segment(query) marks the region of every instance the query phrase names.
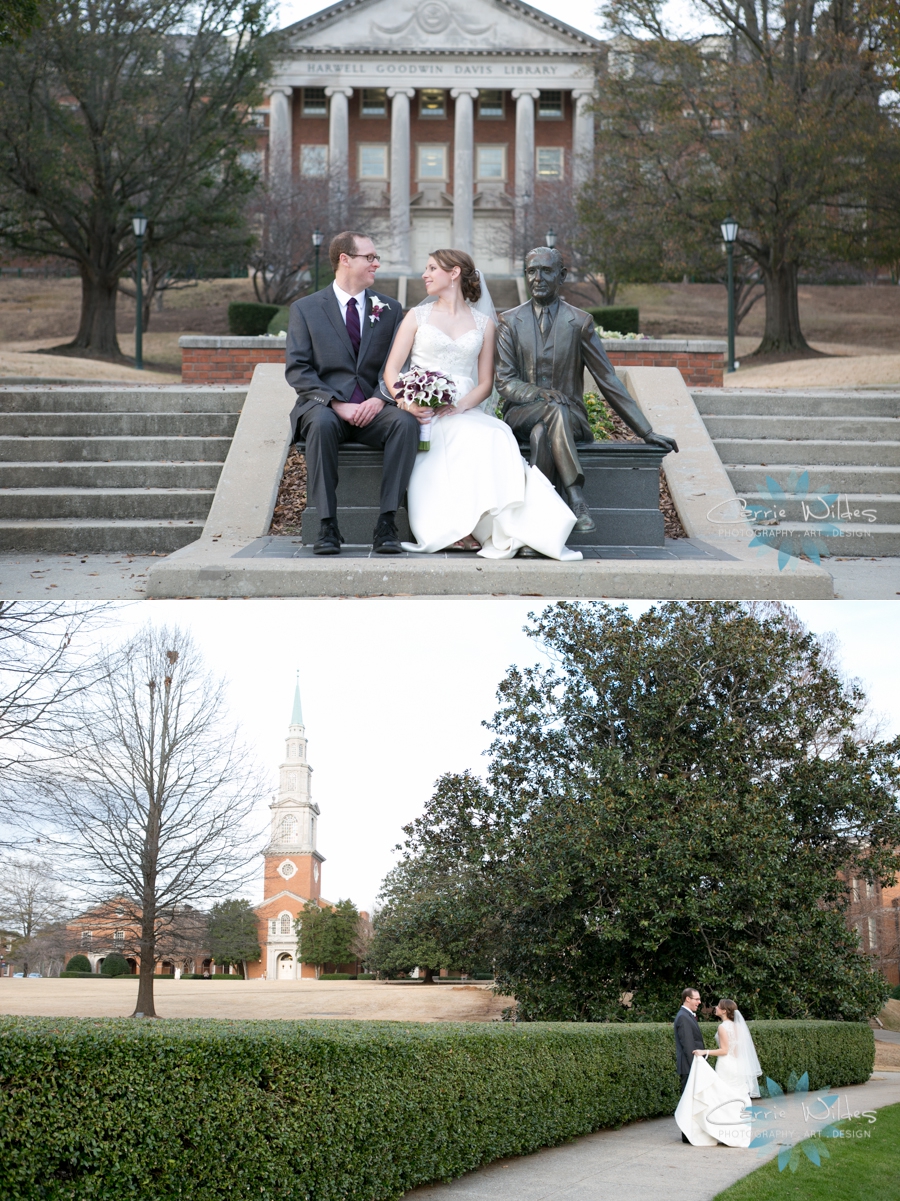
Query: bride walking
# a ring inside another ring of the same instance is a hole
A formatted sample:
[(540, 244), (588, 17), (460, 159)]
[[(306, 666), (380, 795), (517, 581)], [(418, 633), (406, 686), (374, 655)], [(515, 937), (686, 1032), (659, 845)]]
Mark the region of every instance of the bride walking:
[[(701, 1146), (723, 1143), (729, 1146), (748, 1147), (752, 1137), (751, 1122), (745, 1110), (753, 1097), (760, 1097), (758, 1079), (762, 1071), (748, 1026), (733, 1000), (725, 998), (716, 1006), (715, 1013), (721, 1020), (716, 1036), (717, 1050), (693, 1050), (694, 1062), (675, 1115), (676, 1122), (690, 1143)], [(708, 1063), (708, 1058), (717, 1058), (717, 1067), (714, 1072)]]
[(446, 249), (431, 253), (423, 277), (430, 299), (409, 311), (400, 325), (384, 368), (384, 384), (396, 399), (397, 380), (408, 358), (411, 366), (439, 372), (455, 384), (455, 403), (438, 410), (398, 401), (421, 421), (433, 418), (430, 451), (418, 454), (408, 489), (409, 520), (416, 542), (403, 544), (405, 550), (431, 553), (447, 548), (476, 550), (484, 558), (511, 558), (524, 546), (554, 559), (577, 560), (582, 555), (564, 545), (577, 519), (542, 473), (525, 463), (511, 428), (483, 409), (492, 392), (495, 337), (493, 310), (471, 257), (464, 252)]

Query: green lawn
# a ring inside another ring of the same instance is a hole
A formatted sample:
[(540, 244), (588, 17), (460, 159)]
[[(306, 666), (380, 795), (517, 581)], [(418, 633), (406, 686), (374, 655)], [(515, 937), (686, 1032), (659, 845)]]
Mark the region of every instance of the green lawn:
[(789, 1166), (779, 1173), (777, 1157), (716, 1196), (715, 1201), (825, 1201), (897, 1201), (900, 1196), (900, 1104), (877, 1110), (877, 1121), (872, 1125), (864, 1118), (838, 1124), (842, 1130), (862, 1129), (869, 1132), (869, 1138), (815, 1140), (826, 1147), (830, 1156), (817, 1167), (801, 1153), (797, 1172), (791, 1172)]

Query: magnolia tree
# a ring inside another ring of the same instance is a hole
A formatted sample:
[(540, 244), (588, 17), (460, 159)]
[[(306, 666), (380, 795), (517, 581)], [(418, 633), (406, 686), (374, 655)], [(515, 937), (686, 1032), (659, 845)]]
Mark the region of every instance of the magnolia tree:
[[(879, 1010), (888, 992), (883, 977), (862, 953), (848, 918), (850, 877), (890, 885), (900, 869), (900, 742), (867, 733), (865, 695), (834, 668), (833, 655), (788, 612), (723, 603), (663, 604), (638, 616), (599, 603), (550, 606), (528, 629), (556, 666), (510, 669), (500, 687), (488, 776), (443, 776), (423, 815), (407, 828), (406, 855), (387, 885), (388, 905), (404, 918), (388, 922), (401, 955), (457, 964), (475, 948), (494, 961), (499, 989), (517, 998), (520, 1017), (554, 1020), (667, 1019), (686, 984), (735, 999), (753, 1017), (863, 1019)], [(410, 882), (405, 898), (395, 885)]]

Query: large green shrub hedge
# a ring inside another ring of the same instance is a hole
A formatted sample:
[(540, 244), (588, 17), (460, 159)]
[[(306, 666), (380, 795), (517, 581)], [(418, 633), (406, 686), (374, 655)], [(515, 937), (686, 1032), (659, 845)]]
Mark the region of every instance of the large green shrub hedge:
[(228, 307), (228, 318), (229, 334), (237, 336), (260, 336), (266, 334), (269, 323), (277, 314), (280, 307), (276, 305), (248, 302), (231, 302)]
[(639, 310), (637, 306), (615, 305), (593, 307), (586, 310), (601, 328), (623, 334), (632, 333), (639, 334)]
[(117, 952), (113, 952), (105, 957), (100, 970), (103, 975), (114, 977), (119, 977), (131, 974), (131, 969), (127, 961), (124, 956)]
[(69, 961), (66, 967), (66, 972), (76, 972), (89, 973), (92, 971), (90, 962), (86, 955), (80, 953), (74, 955)]
[[(419, 1184), (453, 1177), (499, 1157), (521, 1154), (598, 1129), (675, 1111), (678, 1095), (672, 1028), (668, 1024), (464, 1024), (179, 1020), (3, 1018), (0, 1025), (0, 1195), (18, 1199), (120, 1201), (124, 1197), (330, 1201), (373, 1201), (396, 1197)], [(763, 1023), (753, 1024), (762, 1064), (775, 1080), (808, 1069), (812, 1087), (860, 1082), (871, 1074), (873, 1037), (867, 1026), (824, 1022)]]

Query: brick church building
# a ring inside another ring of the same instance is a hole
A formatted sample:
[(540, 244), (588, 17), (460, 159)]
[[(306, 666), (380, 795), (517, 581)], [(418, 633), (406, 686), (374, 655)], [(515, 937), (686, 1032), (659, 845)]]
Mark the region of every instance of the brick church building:
[(317, 824), (320, 810), (311, 797), (311, 769), (307, 757), (307, 747), (299, 686), (297, 682), (286, 742), (285, 760), (279, 765), (279, 787), (270, 807), (272, 812), (269, 839), (264, 851), (264, 899), (256, 909), (259, 921), (260, 960), (249, 965), (250, 979), (289, 980), (315, 977), (314, 966), (299, 962), (295, 922), (306, 901), (314, 900), (324, 907), (330, 904), (321, 894), (323, 856), (316, 848)]

